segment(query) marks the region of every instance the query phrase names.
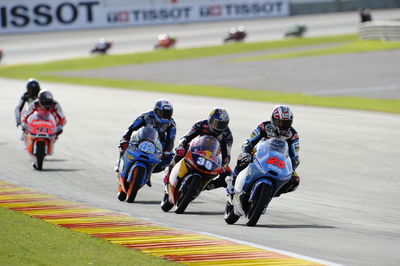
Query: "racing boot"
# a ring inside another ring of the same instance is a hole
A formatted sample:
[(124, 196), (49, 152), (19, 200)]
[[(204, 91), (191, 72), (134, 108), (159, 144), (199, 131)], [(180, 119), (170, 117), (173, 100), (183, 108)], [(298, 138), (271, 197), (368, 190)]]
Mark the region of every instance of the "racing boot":
[(226, 185), (227, 185), (226, 190), (229, 195), (233, 195), (234, 193), (234, 180), (233, 173), (232, 175), (228, 175), (225, 179)]
[(290, 182), (289, 180), (290, 185), (286, 191), (287, 192), (292, 192), (296, 190), (299, 185), (300, 181), (300, 176), (295, 172), (297, 171), (294, 171), (292, 177)]
[(150, 176), (147, 181), (146, 184), (150, 187), (152, 187), (151, 178), (151, 176)]
[(172, 168), (173, 167), (168, 166), (167, 168), (166, 166), (165, 173), (166, 173), (164, 178), (163, 181), (165, 185), (168, 185), (169, 183), (169, 179)]

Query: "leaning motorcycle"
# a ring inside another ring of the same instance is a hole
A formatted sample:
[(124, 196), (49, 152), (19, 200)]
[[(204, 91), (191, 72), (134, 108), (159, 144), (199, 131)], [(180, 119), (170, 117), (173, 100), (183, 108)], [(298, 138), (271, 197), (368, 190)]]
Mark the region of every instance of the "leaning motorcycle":
[(186, 209), (189, 203), (198, 197), (201, 192), (207, 185), (211, 181), (220, 173), (222, 166), (222, 158), (219, 141), (215, 138), (211, 136), (199, 136), (192, 140), (189, 148), (184, 158), (179, 161), (173, 168), (171, 171), (169, 179), (169, 184), (165, 186), (165, 190), (164, 197), (161, 203), (161, 209), (167, 213), (174, 206), (176, 206), (175, 213), (183, 213)]
[(119, 166), (118, 177), (119, 183), (118, 198), (121, 202), (127, 200), (128, 203), (133, 203), (140, 188), (144, 186), (149, 180), (155, 166), (160, 162), (162, 154), (162, 145), (159, 140), (158, 132), (154, 128), (148, 127), (143, 127), (132, 134), (128, 147), (123, 154)]
[(253, 160), (244, 170), (240, 172), (236, 179), (233, 196), (228, 195), (224, 216), (226, 223), (233, 224), (242, 216), (247, 217), (247, 226), (252, 226), (256, 225), (261, 215), (265, 213), (268, 206), (273, 197), (279, 196), (281, 192), (280, 189), (291, 180), (293, 170), (291, 160), (289, 154), (289, 148), (285, 139), (279, 138), (272, 138), (256, 145)]
[(43, 164), (44, 159), (46, 155), (51, 155), (53, 152), (54, 144), (56, 140), (57, 134), (57, 124), (56, 120), (53, 115), (49, 112), (43, 111), (36, 111), (31, 115), (29, 116), (27, 122), (27, 126), (25, 130), (25, 142), (26, 148), (29, 153), (33, 159), (33, 167), (38, 170), (42, 170)]

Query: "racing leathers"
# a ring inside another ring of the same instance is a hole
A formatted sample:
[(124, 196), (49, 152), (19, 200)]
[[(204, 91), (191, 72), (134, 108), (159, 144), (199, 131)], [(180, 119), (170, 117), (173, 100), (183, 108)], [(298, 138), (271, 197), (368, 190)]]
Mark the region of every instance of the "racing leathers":
[(145, 126), (150, 126), (157, 130), (163, 149), (163, 154), (161, 160), (154, 169), (153, 172), (156, 173), (163, 171), (167, 165), (171, 162), (173, 155), (172, 151), (176, 134), (176, 126), (175, 122), (173, 118), (169, 118), (167, 123), (162, 123), (158, 122), (153, 111), (148, 112), (144, 113), (137, 117), (129, 127), (123, 136), (120, 142), (120, 157), (128, 146), (128, 144), (133, 132)]
[(31, 95), (27, 92), (25, 92), (21, 97), (19, 102), (16, 108), (15, 107), (15, 112), (16, 126), (18, 127), (21, 123), (21, 113), (25, 105), (26, 102), (28, 106), (36, 99), (37, 99), (37, 95), (36, 97), (29, 96)]
[(210, 130), (208, 119), (196, 122), (193, 126), (189, 132), (181, 138), (179, 143), (176, 149), (176, 153), (171, 163), (168, 167), (164, 181), (165, 185), (169, 183), (169, 176), (172, 169), (174, 165), (182, 159), (185, 155), (189, 147), (190, 142), (196, 137), (199, 136), (209, 135), (214, 137), (220, 142), (222, 159), (222, 170), (218, 177), (212, 181), (207, 185), (206, 190), (209, 190), (220, 187), (226, 187), (225, 177), (231, 175), (232, 172), (229, 166), (231, 155), (230, 155), (233, 142), (233, 137), (231, 131), (228, 126), (225, 130), (219, 132)]
[(250, 136), (245, 142), (242, 147), (242, 153), (238, 157), (237, 164), (234, 170), (233, 179), (233, 184), (238, 174), (249, 165), (252, 159), (253, 149), (260, 140), (264, 139), (268, 139), (272, 137), (281, 137), (285, 138), (288, 144), (289, 148), (289, 155), (291, 159), (292, 163), (293, 170), (292, 179), (285, 186), (281, 188), (278, 194), (294, 191), (297, 187), (299, 185), (300, 179), (295, 170), (298, 166), (300, 162), (298, 154), (299, 148), (299, 137), (296, 130), (292, 127), (290, 127), (286, 134), (278, 136), (271, 121), (265, 121), (258, 125), (254, 130)]
[(50, 112), (54, 117), (56, 121), (57, 125), (57, 136), (61, 134), (63, 132), (63, 128), (67, 121), (60, 104), (57, 101), (53, 100), (53, 102), (49, 108), (48, 109), (42, 106), (39, 102), (39, 100), (36, 100), (30, 104), (25, 112), (23, 113), (22, 118), (22, 126), (25, 131), (27, 124), (29, 116), (33, 114), (36, 111)]

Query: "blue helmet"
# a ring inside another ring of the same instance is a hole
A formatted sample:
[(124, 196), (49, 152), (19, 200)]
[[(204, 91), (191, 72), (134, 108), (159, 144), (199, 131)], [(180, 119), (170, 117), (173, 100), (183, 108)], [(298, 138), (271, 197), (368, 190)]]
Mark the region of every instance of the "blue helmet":
[(162, 124), (167, 123), (169, 123), (173, 113), (173, 106), (168, 100), (164, 99), (161, 99), (156, 102), (156, 103), (153, 110), (154, 114), (155, 117), (158, 122)]

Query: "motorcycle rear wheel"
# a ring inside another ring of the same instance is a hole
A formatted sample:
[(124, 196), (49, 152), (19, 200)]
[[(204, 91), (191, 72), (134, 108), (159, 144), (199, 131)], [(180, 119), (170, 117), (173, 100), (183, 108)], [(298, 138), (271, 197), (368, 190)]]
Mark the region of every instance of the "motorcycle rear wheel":
[(256, 193), (257, 193), (255, 199), (251, 205), (249, 209), (248, 216), (247, 214), (248, 220), (247, 225), (250, 226), (255, 226), (264, 210), (268, 205), (270, 200), (270, 196), (272, 192), (272, 188), (269, 186), (265, 184), (261, 184)]
[(186, 191), (182, 194), (178, 200), (177, 205), (177, 209), (176, 207), (175, 213), (180, 214), (182, 214), (186, 209), (189, 203), (194, 199), (197, 194), (197, 193), (201, 186), (201, 180), (199, 177), (193, 176), (190, 181), (190, 183)]
[(128, 192), (131, 191), (128, 196), (127, 202), (129, 203), (133, 203), (136, 197), (138, 191), (141, 187), (142, 179), (145, 178), (145, 170), (143, 167), (137, 166), (136, 166), (132, 175), (132, 180), (134, 181), (129, 184)]
[(36, 151), (34, 164), (34, 168), (37, 170), (42, 170), (44, 158), (45, 156), (45, 142), (41, 141), (38, 141), (36, 144)]

